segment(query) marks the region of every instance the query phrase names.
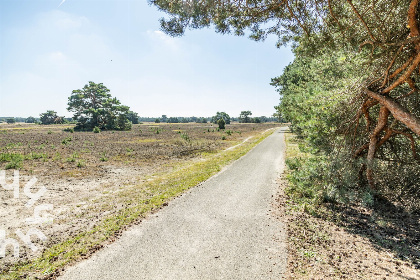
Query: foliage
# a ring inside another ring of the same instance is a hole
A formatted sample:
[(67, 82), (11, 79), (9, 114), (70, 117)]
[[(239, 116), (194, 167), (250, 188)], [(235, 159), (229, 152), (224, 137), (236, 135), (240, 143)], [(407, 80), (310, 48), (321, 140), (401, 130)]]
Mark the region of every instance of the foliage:
[(32, 116), (28, 117), (25, 121), (25, 123), (35, 123), (36, 121), (37, 120), (33, 117)]
[(158, 119), (155, 119), (155, 123), (160, 123), (160, 119), (156, 118)]
[(62, 130), (65, 132), (75, 133), (74, 132), (74, 128), (70, 127), (72, 128), (66, 128)]
[(40, 120), (41, 124), (46, 125), (56, 124), (60, 124), (64, 123), (64, 117), (61, 117), (56, 114), (58, 113), (52, 110), (48, 110), (47, 112), (40, 114)]
[(167, 122), (170, 123), (179, 123), (179, 119), (175, 117), (171, 117), (167, 119)]
[(19, 169), (22, 167), (22, 163), (24, 159), (24, 156), (20, 154), (14, 153), (0, 153), (0, 163), (3, 162), (7, 162), (5, 169)]
[[(341, 53), (336, 52), (310, 59), (299, 57), (285, 69), (283, 75), (272, 80), (272, 85), (276, 86), (281, 96), (281, 103), (277, 108), (281, 114), (292, 123), (291, 128), (301, 139), (300, 146), (302, 151), (310, 152), (314, 155), (309, 159), (295, 159), (287, 162), (291, 171), (289, 178), (291, 185), (291, 192), (309, 200), (311, 204), (327, 201), (339, 201), (343, 202), (357, 200), (366, 205), (372, 205), (372, 194), (384, 195), (409, 207), (413, 200), (420, 201), (420, 196), (416, 194), (420, 180), (419, 163), (413, 158), (409, 143), (405, 137), (396, 137), (389, 140), (390, 145), (383, 145), (377, 154), (377, 158), (371, 167), (376, 173), (375, 192), (367, 188), (370, 184), (365, 176), (360, 176), (366, 171), (367, 161), (364, 157), (355, 156), (355, 143), (370, 135), (366, 132), (362, 134), (349, 134), (342, 120), (347, 120), (354, 116), (354, 112), (351, 107), (347, 106), (351, 99), (352, 95), (348, 88), (363, 75), (355, 65), (362, 63), (355, 58), (346, 57)], [(389, 160), (393, 158), (400, 160)]]
[(221, 119), (223, 119), (225, 123), (226, 124), (230, 124), (231, 120), (230, 116), (227, 113), (223, 112), (217, 112), (215, 116), (213, 116), (211, 122), (215, 124), (218, 124), (218, 121)]
[(251, 118), (249, 117), (253, 114), (252, 113), (251, 111), (241, 111), (239, 118), (239, 122), (242, 123), (249, 123), (251, 122)]
[(220, 129), (225, 129), (225, 124), (226, 124), (224, 119), (222, 118), (220, 118), (217, 122), (219, 130)]
[(99, 127), (95, 126), (93, 129), (93, 132), (96, 133), (100, 133), (101, 131)]
[(188, 142), (192, 141), (191, 140), (188, 134), (186, 133), (181, 133), (181, 138)]
[[(109, 89), (105, 87), (102, 83), (96, 84), (91, 81), (83, 87), (83, 89), (74, 90), (68, 100), (68, 110), (74, 113), (73, 119), (77, 121), (77, 124), (75, 129), (80, 130), (92, 131), (94, 127), (109, 130), (127, 130), (131, 129), (131, 123), (128, 118), (129, 114), (129, 107), (122, 105), (118, 99), (112, 97)], [(135, 112), (130, 116), (135, 118)]]
[(127, 114), (127, 119), (133, 124), (139, 124), (139, 118), (138, 113), (136, 113), (132, 111), (128, 111)]
[(72, 141), (74, 139), (71, 137), (65, 137), (67, 138), (63, 139), (61, 143), (64, 145), (66, 145)]
[(16, 122), (15, 118), (7, 118), (6, 121), (8, 124), (14, 124)]

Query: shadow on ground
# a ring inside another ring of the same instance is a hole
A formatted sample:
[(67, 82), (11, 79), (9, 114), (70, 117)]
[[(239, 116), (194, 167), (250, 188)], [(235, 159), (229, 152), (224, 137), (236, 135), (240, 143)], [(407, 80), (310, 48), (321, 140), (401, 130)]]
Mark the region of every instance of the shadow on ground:
[(374, 209), (367, 209), (362, 207), (350, 205), (329, 204), (328, 207), (333, 215), (332, 219), (337, 225), (345, 228), (350, 233), (360, 235), (367, 238), (373, 245), (379, 249), (383, 249), (393, 252), (398, 259), (409, 262), (414, 265), (416, 269), (420, 269), (420, 214), (410, 214), (402, 208), (397, 207), (385, 199), (379, 198)]

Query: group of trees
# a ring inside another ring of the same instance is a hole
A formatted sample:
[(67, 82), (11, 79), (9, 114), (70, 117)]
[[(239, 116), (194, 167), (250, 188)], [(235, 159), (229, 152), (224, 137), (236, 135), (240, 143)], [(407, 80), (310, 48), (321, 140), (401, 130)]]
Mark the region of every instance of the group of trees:
[(58, 116), (56, 111), (51, 110), (49, 110), (45, 113), (40, 114), (40, 123), (45, 125), (56, 124), (61, 124), (65, 122), (64, 117)]
[(292, 45), (296, 60), (287, 67), (282, 76), (272, 79), (280, 94), (281, 102), (276, 108), (278, 118), (290, 121), (295, 132), (306, 141), (310, 149), (320, 160), (325, 159), (325, 165), (318, 164), (319, 183), (329, 188), (361, 190), (366, 187), (380, 193), (392, 192), (407, 197), (410, 193), (419, 196), (420, 174), (418, 150), (420, 141), (420, 43), (419, 0), (400, 1), (396, 0), (379, 1), (373, 0), (311, 0), (307, 1), (275, 0), (237, 1), (233, 0), (212, 1), (149, 0), (160, 9), (168, 13), (169, 17), (161, 20), (162, 29), (172, 36), (182, 35), (187, 28), (201, 28), (213, 25), (218, 33), (248, 34), (252, 40), (263, 40), (270, 34), (278, 37), (277, 46)]

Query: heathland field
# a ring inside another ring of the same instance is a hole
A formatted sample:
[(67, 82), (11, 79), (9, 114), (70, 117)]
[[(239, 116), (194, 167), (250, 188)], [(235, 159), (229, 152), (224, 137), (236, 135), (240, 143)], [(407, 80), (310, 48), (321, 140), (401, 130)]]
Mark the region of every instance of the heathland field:
[[(165, 205), (169, 199), (198, 184), (218, 172), (226, 165), (243, 155), (272, 132), (271, 128), (278, 127), (278, 124), (228, 124), (225, 130), (219, 130), (217, 125), (209, 124), (164, 124), (146, 123), (133, 126), (132, 131), (73, 132), (70, 125), (52, 125), (44, 126), (28, 124), (0, 125), (0, 170), (6, 170), (6, 182), (12, 184), (13, 170), (19, 170), (20, 176), (19, 197), (11, 190), (0, 188), (2, 203), (0, 215), (0, 227), (5, 229), (7, 238), (12, 238), (19, 242), (20, 250), (18, 257), (12, 257), (13, 247), (8, 245), (6, 257), (2, 259), (0, 276), (12, 279), (24, 275), (49, 275), (70, 263), (87, 256), (114, 238), (126, 227), (140, 220), (147, 213)], [(26, 232), (33, 227), (45, 235), (44, 242), (32, 234), (32, 242), (39, 250), (35, 251), (22, 241), (16, 231)], [(40, 205), (53, 205), (45, 208), (39, 208), (40, 223), (29, 223), (28, 218), (35, 217), (34, 208)], [(32, 196), (28, 191), (40, 194), (31, 206), (25, 205)], [(35, 177), (38, 182), (32, 181), (32, 187), (24, 190), (25, 184)], [(43, 185), (47, 189), (41, 192)]]

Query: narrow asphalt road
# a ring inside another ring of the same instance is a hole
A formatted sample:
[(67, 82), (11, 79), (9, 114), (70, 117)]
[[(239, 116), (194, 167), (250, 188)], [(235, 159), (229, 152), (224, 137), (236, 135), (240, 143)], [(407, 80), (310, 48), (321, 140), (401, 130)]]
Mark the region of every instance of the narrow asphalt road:
[(222, 172), (173, 201), (168, 206), (144, 220), (141, 224), (132, 227), (117, 241), (107, 246), (89, 259), (69, 268), (60, 279), (172, 279), (283, 279), (286, 266), (285, 226), (272, 214), (274, 200), (277, 189), (276, 179), (283, 168), (284, 140), (283, 129), (277, 129), (274, 133), (243, 157), (226, 168)]

